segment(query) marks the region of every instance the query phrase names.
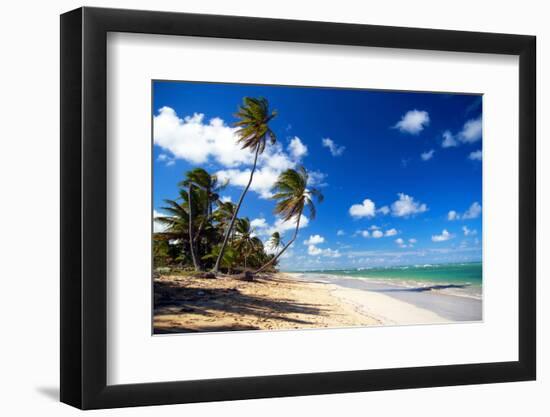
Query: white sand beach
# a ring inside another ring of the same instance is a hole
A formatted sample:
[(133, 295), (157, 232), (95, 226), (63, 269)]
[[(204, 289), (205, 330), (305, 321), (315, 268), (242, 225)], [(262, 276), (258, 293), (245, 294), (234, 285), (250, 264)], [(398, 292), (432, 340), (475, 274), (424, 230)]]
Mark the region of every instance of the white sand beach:
[(481, 320), (481, 301), (435, 293), (408, 291), (395, 291), (363, 285), (361, 280), (347, 279), (322, 275), (291, 273), (261, 274), (252, 282), (244, 281), (232, 276), (223, 276), (216, 279), (208, 279), (186, 275), (165, 275), (155, 278), (155, 299), (154, 330), (156, 334), (169, 333), (250, 330), (273, 330), (319, 328), (384, 326), (391, 325), (434, 324)]

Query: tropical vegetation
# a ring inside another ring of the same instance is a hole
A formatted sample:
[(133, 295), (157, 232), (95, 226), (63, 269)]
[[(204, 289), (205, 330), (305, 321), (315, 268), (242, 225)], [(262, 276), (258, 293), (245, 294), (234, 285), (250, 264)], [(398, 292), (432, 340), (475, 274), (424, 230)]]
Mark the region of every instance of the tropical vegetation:
[(228, 274), (243, 273), (249, 277), (256, 273), (274, 271), (282, 254), (296, 241), (304, 211), (314, 220), (316, 212), (314, 201), (322, 202), (323, 196), (318, 190), (310, 186), (308, 173), (303, 166), (287, 170), (280, 174), (273, 187), (274, 212), (282, 221), (294, 223), (294, 231), (290, 240), (285, 243), (279, 231), (274, 232), (263, 242), (248, 218), (238, 216), (253, 179), (259, 157), (266, 148), (268, 139), (272, 146), (277, 139), (269, 123), (278, 113), (269, 109), (269, 102), (264, 98), (245, 97), (236, 115), (236, 139), (243, 149), (249, 150), (255, 155), (248, 183), (244, 188), (237, 203), (221, 200), (220, 193), (230, 183), (220, 181), (218, 177), (201, 168), (196, 168), (186, 172), (184, 177), (178, 184), (178, 196), (174, 199), (166, 199), (162, 210), (163, 214), (154, 218), (163, 228), (153, 234), (153, 255), (155, 268), (168, 268), (193, 271), (214, 277), (221, 271)]

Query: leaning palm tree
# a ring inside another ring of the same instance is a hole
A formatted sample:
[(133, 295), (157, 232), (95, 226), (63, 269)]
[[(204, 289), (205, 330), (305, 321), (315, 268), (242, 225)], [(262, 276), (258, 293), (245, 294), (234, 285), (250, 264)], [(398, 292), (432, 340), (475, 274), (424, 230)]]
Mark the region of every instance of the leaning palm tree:
[(276, 111), (270, 111), (267, 99), (263, 98), (255, 98), (245, 97), (236, 116), (239, 120), (234, 124), (239, 128), (236, 132), (241, 149), (247, 149), (254, 153), (254, 160), (249, 180), (240, 197), (233, 216), (225, 234), (218, 257), (212, 271), (213, 273), (217, 273), (228, 241), (236, 219), (244, 198), (251, 184), (258, 160), (258, 156), (264, 152), (268, 137), (273, 145), (276, 141), (276, 136), (269, 126), (269, 122), (277, 115)]
[(300, 225), (301, 217), (305, 208), (308, 208), (310, 219), (315, 219), (316, 211), (313, 201), (314, 197), (320, 204), (323, 200), (323, 195), (316, 189), (307, 186), (308, 180), (308, 173), (304, 167), (300, 166), (298, 170), (290, 169), (286, 170), (280, 175), (273, 188), (274, 194), (273, 199), (278, 200), (273, 214), (280, 215), (284, 222), (293, 220), (296, 224), (294, 234), (290, 241), (282, 248), (280, 252), (260, 268), (253, 273), (258, 273), (275, 263), (280, 256), (288, 249), (297, 238)]

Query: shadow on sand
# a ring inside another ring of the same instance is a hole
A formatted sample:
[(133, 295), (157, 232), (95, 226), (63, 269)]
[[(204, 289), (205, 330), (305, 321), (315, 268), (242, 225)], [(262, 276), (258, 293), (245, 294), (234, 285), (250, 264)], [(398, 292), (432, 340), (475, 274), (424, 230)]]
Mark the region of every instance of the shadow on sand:
[[(210, 289), (191, 287), (180, 287), (167, 283), (155, 282), (155, 302), (154, 317), (186, 313), (198, 314), (205, 317), (213, 316), (213, 312), (223, 312), (240, 316), (253, 315), (260, 319), (270, 320), (275, 319), (297, 324), (311, 324), (308, 321), (287, 316), (292, 314), (315, 315), (323, 315), (324, 309), (319, 305), (300, 303), (289, 300), (274, 300), (262, 297), (244, 294), (235, 288), (218, 288)], [(228, 325), (201, 326), (200, 328), (192, 328), (181, 326), (155, 326), (154, 333), (158, 334), (215, 331), (256, 330), (260, 327), (245, 325), (235, 324)]]

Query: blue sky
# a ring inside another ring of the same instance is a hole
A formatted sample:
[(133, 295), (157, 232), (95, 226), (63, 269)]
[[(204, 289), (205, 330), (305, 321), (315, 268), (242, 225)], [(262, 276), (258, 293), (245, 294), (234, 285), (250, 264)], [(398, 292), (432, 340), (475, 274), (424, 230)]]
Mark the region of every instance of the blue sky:
[(236, 202), (248, 175), (253, 155), (239, 149), (234, 140), (234, 115), (244, 96), (265, 97), (279, 115), (271, 122), (278, 139), (276, 146), (269, 146), (260, 160), (258, 172), (239, 215), (249, 217), (258, 235), (265, 241), (271, 232), (279, 230), (290, 240), (294, 224), (284, 224), (273, 216), (274, 201), (269, 198), (271, 186), (281, 171), (303, 164), (312, 175), (312, 185), (320, 189), (326, 200), (317, 206), (317, 216), (314, 220), (306, 219), (298, 239), (281, 261), (281, 268), (290, 270), (349, 268), (376, 266), (481, 261), (482, 204), (482, 98), (476, 95), (227, 84), (155, 81), (153, 85), (154, 192), (153, 201), (155, 213), (162, 213), (163, 199), (177, 197), (177, 184), (189, 169), (200, 166), (231, 182), (222, 195)]

